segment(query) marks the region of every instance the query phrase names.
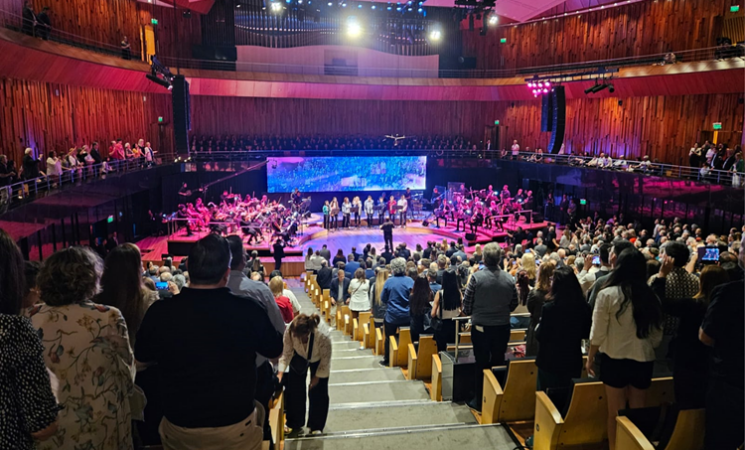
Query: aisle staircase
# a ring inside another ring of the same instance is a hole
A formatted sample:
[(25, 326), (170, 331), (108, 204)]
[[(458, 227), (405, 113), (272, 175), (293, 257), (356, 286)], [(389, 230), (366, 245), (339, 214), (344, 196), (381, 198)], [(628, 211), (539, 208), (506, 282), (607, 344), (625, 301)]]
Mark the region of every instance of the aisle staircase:
[[(371, 349), (361, 349), (361, 344), (338, 330), (332, 330), (333, 352), (329, 384), (330, 408), (327, 425), (322, 436), (288, 439), (283, 443), (286, 450), (377, 450), (381, 449), (422, 450), (450, 450), (464, 444), (471, 448), (499, 450), (513, 450), (516, 446), (505, 429), (499, 425), (479, 425), (467, 406), (448, 402), (435, 402), (431, 400), (424, 381), (408, 381), (400, 368), (383, 367), (378, 363), (383, 357), (373, 355)], [(294, 288), (294, 292), (302, 307), (302, 312), (310, 314), (319, 312), (302, 288)]]

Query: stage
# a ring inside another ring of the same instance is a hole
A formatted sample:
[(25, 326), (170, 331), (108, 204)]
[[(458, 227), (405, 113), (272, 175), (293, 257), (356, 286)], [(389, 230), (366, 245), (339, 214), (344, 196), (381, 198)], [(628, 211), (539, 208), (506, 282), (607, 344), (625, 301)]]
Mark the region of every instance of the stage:
[[(339, 248), (348, 256), (352, 247), (356, 247), (359, 254), (368, 243), (376, 247), (380, 255), (384, 246), (383, 234), (377, 225), (369, 228), (363, 219), (360, 227), (352, 227), (348, 229), (326, 230), (322, 228), (322, 218), (315, 213), (304, 226), (302, 235), (298, 235), (296, 244), (285, 248), (286, 257), (283, 258), (282, 271), (284, 276), (295, 277), (304, 272), (304, 255), (308, 248), (319, 249), (326, 243), (333, 256)], [(475, 244), (485, 244), (493, 241), (504, 243), (507, 237), (506, 231), (497, 231), (479, 228), (476, 239), (466, 243), (464, 231), (457, 231), (451, 221), (447, 227), (437, 228), (433, 223), (425, 228), (420, 220), (409, 222), (406, 228), (396, 227), (393, 231), (394, 244), (406, 243), (407, 247), (413, 251), (418, 243), (425, 247), (428, 241), (455, 241), (462, 237), (468, 253), (473, 252)], [(143, 253), (142, 259), (145, 263), (151, 261), (158, 265), (162, 264), (162, 255), (171, 254), (177, 262), (186, 255), (195, 242), (207, 234), (207, 231), (196, 232), (191, 236), (186, 236), (186, 231), (182, 230), (170, 236), (153, 237), (145, 239), (137, 243)], [(267, 238), (261, 245), (244, 245), (248, 253), (254, 250), (258, 251), (267, 274), (274, 268), (274, 260), (270, 248), (271, 242)], [(506, 222), (503, 227), (508, 230), (514, 230), (519, 226), (526, 231), (535, 231), (548, 227), (549, 223), (544, 221), (535, 223), (521, 222)]]

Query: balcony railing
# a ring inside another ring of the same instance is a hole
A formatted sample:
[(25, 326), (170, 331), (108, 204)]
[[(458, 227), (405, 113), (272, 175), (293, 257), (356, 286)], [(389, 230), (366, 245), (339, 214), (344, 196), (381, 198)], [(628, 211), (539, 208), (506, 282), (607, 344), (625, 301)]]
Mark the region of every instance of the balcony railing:
[(180, 160), (170, 155), (156, 158), (151, 164), (140, 158), (118, 161), (105, 162), (98, 164), (94, 164), (63, 170), (59, 176), (43, 174), (36, 178), (27, 179), (5, 186), (0, 186), (0, 215), (9, 209), (24, 203), (70, 187), (92, 182), (97, 180), (104, 179), (109, 176), (148, 169), (156, 165), (170, 164)]
[(204, 151), (191, 153), (190, 160), (197, 162), (243, 161), (253, 159), (263, 159), (269, 157), (326, 157), (335, 156), (340, 157), (377, 155), (382, 154), (394, 156), (427, 156), (446, 159), (469, 159), (510, 160), (538, 164), (554, 164), (581, 167), (589, 169), (636, 173), (643, 175), (679, 179), (695, 180), (708, 183), (730, 186), (743, 187), (745, 176), (743, 172), (708, 169), (703, 172), (701, 168), (658, 163), (651, 163), (647, 166), (637, 161), (622, 159), (613, 159), (610, 167), (598, 167), (596, 157), (520, 152), (519, 156), (513, 157), (508, 150), (447, 150), (425, 149), (378, 149), (346, 150), (262, 150), (223, 152)]

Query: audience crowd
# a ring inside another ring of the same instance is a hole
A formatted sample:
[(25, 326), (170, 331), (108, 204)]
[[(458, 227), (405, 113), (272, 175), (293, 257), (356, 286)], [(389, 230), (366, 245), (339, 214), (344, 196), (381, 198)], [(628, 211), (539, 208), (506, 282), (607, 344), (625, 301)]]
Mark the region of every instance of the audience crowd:
[[(109, 248), (104, 260), (93, 248), (71, 247), (56, 252), (41, 264), (23, 261), (17, 245), (0, 229), (0, 315), (0, 368), (4, 381), (1, 385), (0, 447), (25, 449), (130, 448), (161, 442), (165, 449), (183, 448), (187, 444), (204, 449), (260, 448), (269, 433), (266, 417), (277, 392), (284, 390), (288, 434), (322, 434), (328, 413), (331, 348), (328, 326), (316, 314), (305, 314), (278, 270), (265, 277), (258, 255), (246, 255), (240, 237), (211, 234), (199, 241), (184, 261), (143, 265), (138, 247), (127, 243)], [(513, 237), (504, 247), (494, 242), (469, 249), (460, 241), (429, 242), (411, 249), (404, 243), (378, 250), (370, 244), (347, 252), (309, 249), (305, 267), (330, 294), (334, 308), (347, 304), (354, 316), (368, 310), (387, 336), (397, 336), (400, 327), (409, 327), (414, 341), (424, 334), (433, 334), (439, 351), (446, 351), (459, 331), (470, 330), (477, 369), (470, 408), (481, 410), (483, 369), (504, 364), (511, 329), (526, 329), (525, 355), (536, 358), (538, 390), (565, 388), (584, 373), (603, 381), (608, 399), (608, 436), (613, 450), (616, 413), (627, 406), (641, 407), (653, 377), (673, 375), (676, 401), (681, 408), (706, 408), (706, 449), (734, 448), (743, 441), (743, 300), (745, 296), (743, 230), (732, 229), (726, 236), (706, 235), (698, 225), (658, 220), (650, 231), (637, 223), (587, 218), (558, 231), (554, 227)], [(236, 351), (251, 357), (235, 360)], [(381, 364), (389, 364), (387, 347)]]

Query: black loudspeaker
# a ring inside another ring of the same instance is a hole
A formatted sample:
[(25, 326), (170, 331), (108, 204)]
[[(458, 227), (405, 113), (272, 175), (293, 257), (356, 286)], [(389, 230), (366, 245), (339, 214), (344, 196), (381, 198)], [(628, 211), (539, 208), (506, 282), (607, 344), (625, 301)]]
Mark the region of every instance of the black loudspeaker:
[(476, 234), (472, 233), (466, 233), (465, 235), (465, 239), (468, 241), (475, 241), (476, 239)]
[(532, 219), (534, 223), (541, 222), (545, 221), (544, 220), (543, 214), (539, 212), (535, 212), (532, 216)]
[(475, 69), (476, 67), (476, 57), (469, 57), (461, 56), (458, 58), (459, 68), (460, 69)]
[(566, 111), (566, 103), (564, 86), (555, 86), (552, 90), (551, 94), (553, 103), (552, 133), (549, 145), (548, 152), (553, 154), (558, 153), (563, 143), (565, 133)]
[(422, 225), (424, 227), (428, 227), (429, 225), (429, 221), (427, 220), (423, 220)]
[(185, 154), (189, 152), (188, 137), (188, 133), (191, 129), (190, 104), (189, 85), (183, 75), (178, 75), (173, 78), (172, 100), (173, 118), (176, 153), (181, 154)]
[(543, 95), (542, 98), (541, 132), (546, 132), (553, 131), (553, 115), (554, 111), (553, 104), (553, 93), (550, 95)]

